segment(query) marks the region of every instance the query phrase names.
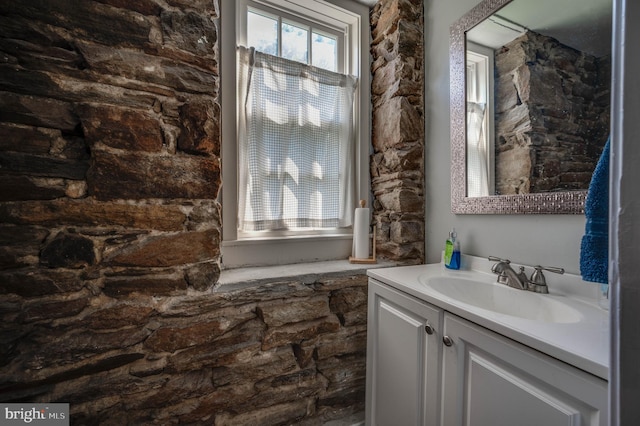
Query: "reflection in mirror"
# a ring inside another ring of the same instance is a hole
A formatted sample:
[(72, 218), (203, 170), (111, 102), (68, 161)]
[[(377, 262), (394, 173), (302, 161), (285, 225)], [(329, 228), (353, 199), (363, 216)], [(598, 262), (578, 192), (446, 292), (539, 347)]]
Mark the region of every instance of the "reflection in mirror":
[(572, 0), (521, 0), (485, 0), (451, 27), (452, 209), (456, 213), (581, 213), (588, 183), (609, 133), (611, 17), (611, 0), (583, 0), (578, 11)]
[[(591, 176), (608, 135), (610, 94), (610, 27), (593, 25), (605, 18), (610, 19), (611, 0), (603, 0), (580, 10), (581, 16), (577, 18), (574, 3), (554, 0), (548, 7), (546, 16), (532, 16), (531, 2), (514, 0), (467, 32), (467, 195), (514, 194), (587, 189)], [(544, 0), (540, 0), (533, 11), (545, 10)]]
[(466, 97), (467, 129), (466, 133), (467, 177), (467, 196), (472, 197), (494, 195), (495, 162), (495, 137), (494, 116), (495, 112), (494, 91), (494, 50), (489, 47), (468, 41), (466, 55)]

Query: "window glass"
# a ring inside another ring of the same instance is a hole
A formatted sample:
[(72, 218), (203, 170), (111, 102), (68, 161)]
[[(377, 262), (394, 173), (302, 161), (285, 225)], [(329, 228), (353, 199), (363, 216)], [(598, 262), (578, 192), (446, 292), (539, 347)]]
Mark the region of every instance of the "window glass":
[(253, 8), (247, 10), (247, 27), (252, 30), (246, 32), (248, 46), (253, 47), (258, 51), (326, 69), (330, 71), (339, 72), (338, 59), (338, 38), (332, 36), (305, 25), (285, 20), (281, 17)]
[(302, 28), (296, 25), (282, 22), (282, 57), (288, 59), (307, 64), (308, 62), (308, 43), (309, 33), (308, 29)]
[(247, 37), (248, 45), (256, 48), (256, 50), (273, 55), (278, 55), (278, 20), (274, 18), (253, 11), (249, 11), (247, 17), (247, 23), (251, 31), (248, 31)]
[(312, 65), (332, 71), (337, 71), (337, 42), (336, 38), (330, 37), (314, 32), (312, 33)]

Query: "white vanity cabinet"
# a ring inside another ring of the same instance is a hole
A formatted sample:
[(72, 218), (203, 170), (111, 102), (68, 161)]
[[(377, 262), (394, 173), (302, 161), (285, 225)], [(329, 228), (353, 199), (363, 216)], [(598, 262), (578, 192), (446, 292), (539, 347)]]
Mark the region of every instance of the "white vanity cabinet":
[(370, 426), (401, 426), (408, 425), (447, 426), (467, 425), (472, 426), (552, 426), (556, 425), (593, 426), (607, 424), (607, 381), (517, 342), (378, 281), (369, 279), (367, 367), (366, 424)]
[(446, 313), (444, 319), (444, 335), (451, 346), (445, 345), (443, 350), (442, 425), (522, 426), (559, 425), (584, 426), (607, 425), (607, 382), (601, 379), (456, 316)]
[(439, 416), (439, 391), (441, 368), (442, 334), (442, 324), (443, 312), (435, 307), (378, 282), (370, 279), (368, 291), (367, 372), (366, 425), (390, 426), (413, 425), (437, 425)]

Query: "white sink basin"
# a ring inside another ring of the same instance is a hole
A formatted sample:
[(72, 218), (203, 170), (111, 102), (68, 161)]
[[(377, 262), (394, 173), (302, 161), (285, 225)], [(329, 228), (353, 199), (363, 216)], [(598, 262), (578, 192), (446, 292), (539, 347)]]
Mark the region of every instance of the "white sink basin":
[(540, 294), (511, 288), (501, 284), (478, 281), (455, 277), (434, 276), (426, 278), (419, 277), (419, 281), (436, 292), (454, 301), (496, 313), (540, 322), (561, 323), (572, 323), (581, 321), (584, 317), (580, 312), (563, 301), (562, 297), (546, 294)]

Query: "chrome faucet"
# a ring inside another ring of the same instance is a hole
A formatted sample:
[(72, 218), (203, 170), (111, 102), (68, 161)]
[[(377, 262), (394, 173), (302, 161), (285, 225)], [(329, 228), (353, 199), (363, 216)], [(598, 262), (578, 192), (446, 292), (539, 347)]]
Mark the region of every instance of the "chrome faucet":
[(521, 265), (517, 274), (510, 264), (510, 260), (490, 256), (488, 260), (496, 262), (491, 269), (492, 272), (498, 275), (497, 282), (518, 289), (531, 291), (546, 294), (548, 293), (548, 288), (546, 284), (546, 280), (542, 272), (544, 270), (560, 274), (564, 274), (564, 268), (552, 267), (535, 266), (531, 278), (527, 278), (524, 267)]

